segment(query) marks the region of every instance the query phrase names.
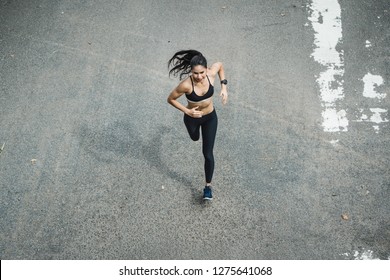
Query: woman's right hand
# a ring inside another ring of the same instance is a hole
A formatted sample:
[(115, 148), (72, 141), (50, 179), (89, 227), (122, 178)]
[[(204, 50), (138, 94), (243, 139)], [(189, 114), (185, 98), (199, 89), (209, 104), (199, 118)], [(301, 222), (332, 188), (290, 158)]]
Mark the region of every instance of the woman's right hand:
[(196, 107), (195, 107), (191, 109), (188, 110), (187, 115), (191, 116), (189, 117), (197, 118), (201, 118), (203, 114), (203, 112), (198, 110), (196, 110), (200, 107), (198, 106)]

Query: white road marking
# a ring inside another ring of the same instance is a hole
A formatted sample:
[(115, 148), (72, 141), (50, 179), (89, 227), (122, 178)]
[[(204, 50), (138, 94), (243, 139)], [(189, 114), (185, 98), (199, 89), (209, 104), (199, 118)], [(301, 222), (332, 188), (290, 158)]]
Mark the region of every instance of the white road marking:
[(343, 51), (337, 48), (342, 39), (341, 8), (337, 0), (331, 0), (325, 1), (317, 0), (313, 0), (309, 8), (312, 12), (309, 18), (315, 33), (315, 38), (314, 43), (315, 47), (312, 54), (313, 59), (322, 65), (326, 67), (326, 71), (321, 72), (317, 80), (320, 90), (321, 104), (323, 108), (322, 116), (323, 120), (322, 124), (324, 131), (329, 132), (347, 131), (349, 122), (345, 110), (339, 108), (340, 101), (344, 100), (344, 90), (343, 86), (344, 82), (343, 78), (344, 72)]
[[(312, 0), (308, 6), (310, 12), (309, 20), (314, 31), (314, 49), (311, 55), (315, 61), (324, 66), (325, 70), (320, 73), (316, 80), (319, 87), (320, 95), (320, 100), (322, 107), (322, 127), (325, 132), (347, 132), (350, 122), (349, 117), (345, 108), (351, 107), (344, 104), (344, 56), (343, 50), (340, 46), (343, 39), (342, 29), (341, 8), (338, 0)], [(379, 108), (358, 109), (361, 115), (351, 122), (368, 122), (372, 123), (375, 132), (379, 134), (380, 124), (390, 122), (387, 118), (388, 109)], [(365, 98), (376, 99), (379, 103), (388, 95), (378, 92), (379, 88), (385, 82), (381, 76), (368, 73), (362, 79), (364, 84), (363, 95)], [(365, 40), (365, 47), (370, 48), (372, 45), (371, 41)], [(339, 140), (332, 140), (330, 144), (334, 145)]]

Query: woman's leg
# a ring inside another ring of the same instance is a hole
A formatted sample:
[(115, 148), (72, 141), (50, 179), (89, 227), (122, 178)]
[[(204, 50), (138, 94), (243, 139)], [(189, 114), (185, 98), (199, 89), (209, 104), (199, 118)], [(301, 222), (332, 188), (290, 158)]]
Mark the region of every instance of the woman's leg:
[(202, 134), (203, 144), (202, 151), (205, 159), (204, 170), (205, 168), (206, 185), (210, 185), (212, 180), (214, 169), (214, 157), (213, 152), (214, 144), (216, 136), (218, 121), (217, 115), (215, 110), (210, 114), (209, 119), (202, 124)]
[(191, 139), (194, 141), (198, 141), (200, 137), (200, 124), (198, 120), (187, 115), (184, 115), (184, 122)]

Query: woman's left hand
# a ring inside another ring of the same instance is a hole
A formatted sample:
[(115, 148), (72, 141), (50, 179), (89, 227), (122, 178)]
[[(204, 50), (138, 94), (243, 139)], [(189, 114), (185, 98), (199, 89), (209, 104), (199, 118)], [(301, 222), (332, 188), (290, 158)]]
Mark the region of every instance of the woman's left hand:
[(228, 95), (227, 91), (225, 90), (221, 90), (220, 96), (222, 97), (222, 104), (225, 105), (227, 103)]

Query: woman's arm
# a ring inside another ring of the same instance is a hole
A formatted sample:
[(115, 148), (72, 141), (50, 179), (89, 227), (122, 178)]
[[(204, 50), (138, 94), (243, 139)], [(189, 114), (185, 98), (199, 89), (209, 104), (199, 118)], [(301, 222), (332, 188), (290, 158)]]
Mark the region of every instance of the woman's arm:
[[(220, 81), (225, 80), (225, 73), (224, 68), (222, 62), (217, 62), (213, 64), (210, 69), (212, 75), (214, 76), (217, 74), (218, 74)], [(222, 98), (222, 103), (225, 105), (227, 102), (228, 96), (227, 89), (227, 85), (225, 84), (221, 84), (221, 90), (220, 95)]]
[(199, 108), (197, 107), (190, 109), (180, 103), (177, 99), (187, 92), (189, 91), (188, 87), (184, 84), (185, 82), (184, 81), (178, 85), (171, 93), (168, 97), (167, 102), (179, 110), (188, 115), (195, 118), (199, 118), (202, 117), (202, 112), (197, 110)]

